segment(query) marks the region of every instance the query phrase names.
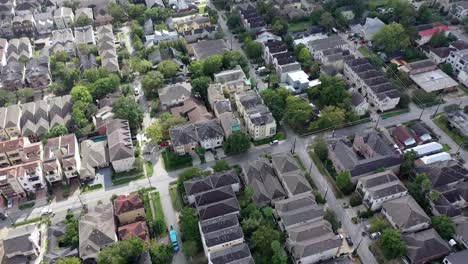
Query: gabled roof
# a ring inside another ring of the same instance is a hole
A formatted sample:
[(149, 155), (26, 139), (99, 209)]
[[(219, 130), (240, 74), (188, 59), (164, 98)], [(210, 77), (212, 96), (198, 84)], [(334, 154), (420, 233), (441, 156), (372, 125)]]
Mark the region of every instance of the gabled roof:
[(240, 182), (235, 170), (231, 169), (231, 170), (224, 172), (215, 173), (215, 174), (208, 177), (198, 178), (190, 180), (184, 182), (184, 188), (188, 196), (197, 194), (211, 190), (211, 189), (220, 188), (224, 186), (229, 186), (233, 184), (239, 184)]
[(239, 224), (236, 214), (229, 214), (214, 218), (213, 218), (200, 222), (200, 231), (203, 235), (204, 242), (207, 247), (211, 247), (222, 244), (227, 243), (231, 241), (243, 238), (243, 234), (242, 229)]
[(182, 125), (181, 125), (169, 128), (169, 132), (172, 144), (177, 147), (178, 146), (195, 143), (198, 142), (198, 138), (194, 127), (192, 124)]
[(411, 263), (423, 263), (430, 262), (430, 260), (436, 259), (449, 254), (450, 250), (448, 243), (441, 238), (433, 228), (426, 230), (411, 234), (403, 235), (403, 239), (406, 243), (407, 251), (407, 257), (410, 259)]
[(215, 139), (220, 137), (224, 137), (224, 133), (219, 121), (219, 120), (215, 119), (207, 121), (201, 122), (196, 123), (195, 126), (196, 132), (200, 141)]
[(214, 203), (209, 204), (205, 206), (197, 207), (197, 209), (200, 220), (205, 220), (220, 216), (239, 212), (240, 208), (240, 207), (236, 197), (225, 200), (224, 200)]
[(296, 195), (290, 198), (282, 200), (275, 202), (275, 211), (278, 216), (283, 224), (285, 229), (287, 229), (291, 226), (306, 222), (313, 221), (323, 218), (324, 211), (322, 207), (317, 204), (312, 194), (303, 194), (299, 195)]
[(145, 241), (149, 240), (150, 237), (148, 227), (145, 221), (139, 221), (134, 223), (133, 223), (119, 227), (118, 229), (118, 233), (120, 240), (122, 240), (129, 239), (134, 237), (142, 240)]
[(115, 214), (118, 215), (125, 213), (143, 208), (144, 208), (144, 204), (142, 200), (140, 198), (138, 194), (130, 194), (128, 195), (121, 195), (117, 197), (114, 201)]
[(383, 210), (390, 216), (397, 226), (401, 229), (407, 229), (424, 222), (428, 223), (432, 222), (429, 217), (419, 205), (410, 195), (396, 199), (384, 202), (383, 206)]
[(244, 243), (237, 245), (222, 250), (214, 252), (210, 254), (210, 259), (211, 263), (216, 264), (254, 264), (254, 261), (251, 255), (248, 245)]
[(134, 153), (133, 146), (129, 124), (127, 120), (119, 119), (116, 118), (106, 124), (107, 128), (107, 136), (108, 140), (109, 156), (111, 162), (125, 159), (129, 158), (134, 157)]
[(162, 104), (169, 104), (173, 101), (175, 100), (179, 100), (182, 98), (188, 99), (189, 98), (191, 94), (192, 86), (188, 83), (178, 83), (173, 85), (167, 86), (159, 90), (159, 96)]
[(272, 164), (279, 178), (282, 179), (285, 188), (293, 195), (313, 191), (309, 183), (305, 177), (304, 172), (299, 167), (296, 160), (294, 158), (290, 153), (280, 153), (282, 154), (272, 155)]
[(225, 186), (223, 187), (222, 187), (206, 191), (195, 196), (195, 204), (197, 207), (206, 205), (235, 197), (234, 191), (232, 190), (231, 186)]

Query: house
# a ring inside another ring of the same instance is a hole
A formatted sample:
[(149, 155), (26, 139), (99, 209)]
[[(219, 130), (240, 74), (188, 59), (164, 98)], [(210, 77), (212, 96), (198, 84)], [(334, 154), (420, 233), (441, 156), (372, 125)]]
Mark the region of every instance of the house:
[(18, 61), (14, 60), (11, 60), (7, 62), (7, 63), (1, 70), (1, 80), (2, 86), (10, 90), (14, 91), (24, 87), (25, 83), (25, 75), (26, 69), (24, 64)]
[(431, 37), (436, 34), (439, 33), (443, 33), (448, 36), (449, 31), (449, 27), (446, 25), (441, 24), (437, 22), (435, 23), (434, 23), (419, 25), (415, 27), (418, 33), (419, 39), (415, 41), (418, 45), (422, 45), (430, 41)]
[(189, 203), (193, 205), (196, 201), (196, 196), (208, 191), (221, 188), (229, 185), (234, 193), (238, 193), (240, 189), (240, 181), (235, 171), (230, 169), (229, 171), (216, 173), (208, 177), (198, 178), (186, 181), (184, 183), (185, 194)]
[(59, 125), (63, 125), (70, 129), (72, 126), (71, 113), (73, 104), (71, 95), (64, 95), (66, 96), (54, 97), (49, 97), (48, 101), (49, 107), (49, 127), (53, 128), (54, 126)]
[(245, 4), (236, 6), (238, 7), (238, 8), (241, 19), (241, 23), (243, 24), (244, 28), (248, 30), (248, 31), (252, 31), (254, 32), (265, 27), (266, 25), (265, 21), (262, 19), (256, 7), (249, 3), (245, 3)]
[(0, 22), (0, 32), (2, 37), (5, 38), (11, 39), (14, 36), (12, 23), (13, 16), (10, 14), (6, 14)]
[(119, 195), (114, 201), (114, 211), (120, 225), (124, 225), (140, 221), (147, 219), (146, 218), (145, 210), (143, 201), (140, 198), (138, 194), (130, 194), (128, 195)]
[(454, 162), (448, 166), (435, 166), (419, 167), (415, 169), (415, 173), (420, 174), (426, 174), (432, 184), (433, 188), (437, 190), (446, 191), (450, 187), (456, 187), (463, 183), (468, 177), (468, 170), (462, 166)]
[(197, 210), (200, 221), (206, 220), (225, 215), (234, 214), (237, 218), (240, 214), (240, 208), (237, 197), (231, 198), (215, 202), (202, 206), (197, 206)]
[(199, 143), (201, 147), (207, 150), (216, 148), (222, 146), (224, 139), (224, 133), (220, 123), (217, 119), (216, 119), (195, 123), (195, 129), (198, 136)]
[(60, 7), (54, 11), (53, 19), (56, 26), (59, 29), (69, 28), (73, 26), (74, 20), (74, 16), (73, 11), (71, 8), (67, 7)]
[(446, 161), (451, 161), (452, 159), (451, 155), (449, 153), (445, 152), (441, 152), (441, 153), (434, 154), (422, 157), (415, 161), (415, 163), (416, 167), (429, 165), (430, 164), (438, 163)]
[(352, 182), (356, 183), (358, 178), (364, 176), (375, 173), (378, 170), (382, 168), (391, 170), (396, 174), (398, 173), (401, 162), (401, 157), (393, 148), (393, 144), (382, 135), (375, 132), (371, 132), (361, 135), (356, 135), (352, 144), (350, 142), (343, 139), (333, 139), (329, 141), (329, 157), (332, 162), (334, 167), (337, 172), (346, 171), (350, 172)]
[(314, 86), (320, 85), (320, 81), (318, 80), (310, 81), (309, 79), (309, 75), (302, 70), (298, 71), (290, 72), (286, 73), (286, 83), (289, 85), (285, 87), (287, 88), (293, 92), (295, 94), (302, 93), (303, 91), (304, 90)]
[(97, 46), (99, 54), (101, 58), (101, 65), (109, 72), (119, 72), (119, 67), (118, 58), (115, 46), (115, 40), (113, 32), (111, 25), (104, 25), (106, 26), (101, 26), (97, 28)]
[(0, 121), (2, 125), (3, 131), (4, 129), (3, 138), (6, 138), (7, 135), (8, 137), (9, 138), (14, 138), (20, 136), (21, 132), (21, 112), (22, 114), (20, 107), (17, 105), (11, 105), (3, 109), (5, 110), (1, 111), (2, 115), (0, 117)]
[(52, 31), (52, 33), (51, 44), (49, 48), (49, 52), (53, 53), (60, 52), (64, 52), (73, 57), (77, 56), (76, 55), (76, 52), (75, 39), (73, 35), (72, 29), (68, 28), (63, 28), (65, 29), (61, 29)]
[(173, 48), (167, 48), (165, 49), (157, 49), (149, 54), (148, 55), (148, 60), (152, 62), (155, 65), (159, 64), (162, 61), (166, 60), (170, 60), (179, 65), (179, 66), (183, 66), (183, 64), (178, 58), (181, 54), (180, 52)]
[(221, 71), (221, 72), (214, 74), (214, 78), (215, 82), (220, 84), (222, 91), (226, 90), (231, 93), (242, 92), (251, 89), (250, 84), (251, 85), (250, 81), (246, 76), (244, 72), (240, 66), (236, 64), (236, 67), (230, 70)]
[(337, 255), (342, 244), (342, 240), (333, 233), (330, 223), (325, 220), (319, 221), (301, 225), (292, 229), (288, 230), (288, 236), (286, 240), (286, 249), (291, 255), (293, 263), (298, 264), (302, 263), (307, 264), (315, 263), (333, 258)]
[(191, 96), (192, 87), (190, 83), (184, 82), (183, 83), (179, 83), (172, 85), (166, 86), (163, 88), (159, 90), (159, 97), (161, 105), (162, 108), (165, 109), (181, 104)]
[(468, 250), (463, 250), (458, 252), (450, 254), (451, 255), (446, 256), (442, 262), (444, 264), (460, 264), (467, 263), (468, 261)]
[(411, 130), (412, 130), (414, 135), (417, 136), (419, 141), (422, 142), (427, 142), (431, 140), (432, 138), (431, 133), (427, 127), (421, 122), (416, 122), (411, 126)]
[(344, 62), (348, 60), (355, 59), (355, 56), (351, 54), (351, 52), (346, 46), (345, 48), (339, 47), (333, 47), (335, 48), (331, 48), (323, 50), (322, 50), (316, 53), (316, 58), (320, 63), (329, 67), (331, 66), (332, 67), (340, 72), (342, 71), (344, 66)]
[(125, 225), (118, 227), (118, 231), (117, 232), (120, 240), (124, 240), (132, 238), (137, 238), (143, 241), (144, 242), (148, 242), (149, 244), (150, 239), (150, 235), (148, 227), (145, 221), (139, 221), (137, 222)]
[(244, 243), (244, 237), (243, 232), (237, 217), (235, 214), (227, 214), (229, 215), (224, 215), (199, 222), (199, 226), (201, 237), (201, 239), (203, 246), (206, 257), (213, 253), (223, 250), (227, 247), (227, 248)]
[(189, 43), (193, 43), (199, 41), (199, 40), (210, 39), (212, 40), (216, 38), (216, 33), (218, 32), (217, 27), (216, 25), (206, 25), (208, 26), (203, 26), (197, 29), (195, 29), (188, 31), (183, 32), (182, 35), (187, 41)]
[(264, 49), (263, 57), (267, 64), (272, 64), (275, 69), (277, 74), (279, 75), (282, 82), (286, 81), (288, 72), (293, 72), (300, 71), (302, 66), (296, 61), (294, 56), (288, 51), (287, 47), (283, 42), (274, 40), (276, 41), (269, 41), (261, 43)]
[(116, 118), (106, 124), (107, 128), (107, 135), (109, 154), (109, 159), (112, 165), (113, 169), (117, 172), (128, 171), (132, 169), (135, 161), (132, 139), (129, 124), (127, 120), (119, 119)]
[(382, 29), (386, 24), (383, 22), (377, 17), (373, 18), (369, 17), (367, 17), (364, 23), (365, 24), (358, 24), (354, 26), (351, 26), (351, 31), (363, 37), (365, 40), (370, 41), (372, 40), (374, 35)]
[(392, 135), (396, 143), (400, 149), (404, 149), (409, 148), (414, 146), (418, 143), (417, 142), (415, 138), (405, 127), (401, 126), (398, 126), (392, 130)]
[(317, 205), (314, 196), (310, 193), (305, 193), (293, 196), (287, 199), (281, 200), (274, 202), (274, 207), (273, 215), (281, 230), (286, 231), (302, 225), (323, 220), (324, 210), (322, 206)]
[(221, 114), (218, 118), (220, 122), (224, 132), (226, 139), (234, 133), (242, 131), (241, 130), (240, 120), (237, 118), (231, 113), (227, 112), (228, 113)]
[(249, 134), (253, 140), (259, 140), (271, 137), (275, 135), (277, 131), (276, 122), (267, 106), (263, 102), (261, 98), (258, 93), (253, 90), (243, 92), (239, 93), (235, 93), (234, 97), (237, 108), (239, 113), (243, 118)]
[(33, 58), (27, 62), (25, 75), (26, 81), (29, 85), (29, 86), (37, 91), (36, 93), (42, 95), (42, 90), (48, 87), (52, 80), (49, 67), (49, 56), (42, 56)]
[(384, 202), (382, 208), (382, 213), (390, 223), (393, 227), (397, 229), (403, 233), (413, 233), (430, 227), (431, 221), (429, 217), (414, 199), (409, 195), (402, 197)]
[(212, 119), (212, 115), (207, 109), (202, 101), (195, 98), (191, 97), (186, 100), (184, 100), (180, 106), (171, 107), (170, 111), (173, 116), (178, 116), (187, 118), (192, 123), (201, 122), (205, 122)]
[(466, 114), (462, 111), (457, 111), (446, 114), (447, 120), (450, 127), (456, 130), (461, 134), (467, 136), (468, 134), (468, 115)]
[(360, 116), (362, 116), (366, 114), (369, 109), (369, 104), (361, 94), (356, 92), (353, 92), (351, 95), (351, 100), (352, 106), (355, 112)]
[(436, 64), (438, 65), (446, 62), (446, 61), (449, 56), (452, 49), (448, 47), (440, 47), (436, 48), (430, 48), (428, 54), (427, 54), (430, 59)]
[(92, 21), (94, 21), (93, 9), (88, 7), (82, 7), (75, 10), (75, 18), (77, 19), (81, 17), (81, 16), (89, 18)]
[(74, 29), (75, 39), (75, 43), (78, 45), (82, 44), (83, 45), (96, 45), (96, 39), (95, 41), (94, 31), (92, 26), (86, 26), (84, 27), (75, 27)]
[(73, 247), (59, 247), (60, 238), (65, 235), (66, 223), (60, 222), (47, 228), (47, 251), (44, 257), (43, 261), (47, 263), (56, 263), (60, 259), (72, 257), (78, 257), (78, 250)]
[(468, 244), (468, 219), (464, 216), (460, 216), (454, 217), (452, 218), (455, 225), (455, 234), (454, 239), (459, 243), (466, 247)]
[(17, 15), (13, 17), (12, 24), (13, 33), (16, 35), (33, 35), (36, 31), (36, 27), (35, 25), (36, 23), (32, 14), (28, 13), (30, 14), (25, 14), (21, 15), (17, 14)]
[[(97, 26), (103, 26), (107, 25), (112, 24), (113, 18), (109, 12), (108, 7), (108, 6), (110, 2), (109, 0), (104, 0), (95, 4), (93, 8), (94, 19), (96, 27)], [(87, 5), (87, 7), (93, 6), (93, 5)]]
[(455, 9), (455, 11), (454, 16), (455, 16), (460, 19), (461, 19), (465, 18), (468, 14), (468, 1), (460, 1), (458, 2), (453, 3), (453, 7), (451, 7)]
[(194, 196), (196, 209), (197, 208), (221, 201), (231, 199), (236, 197), (235, 193), (234, 192), (230, 186), (225, 186), (217, 188), (200, 193)]
[(146, 0), (142, 1), (144, 2), (147, 8), (159, 7), (163, 7), (164, 8), (165, 6), (162, 0)]
[(24, 194), (34, 195), (37, 191), (42, 190), (46, 188), (46, 184), (44, 180), (41, 161), (38, 160), (30, 162), (25, 162), (18, 165), (14, 165), (3, 169), (0, 172), (0, 177), (3, 181), (1, 185), (4, 190), (2, 190), (2, 194), (6, 197), (10, 197), (17, 196), (24, 197)]
[(386, 111), (395, 108), (399, 102), (401, 94), (382, 73), (377, 70), (374, 66), (369, 63), (368, 59), (364, 58), (354, 59), (345, 61), (343, 71), (344, 71), (345, 81), (353, 87), (352, 89), (356, 90), (364, 96), (370, 104), (371, 106), (375, 106), (379, 111)]
[(433, 228), (419, 232), (403, 235), (403, 239), (407, 246), (406, 258), (413, 264), (420, 264), (429, 263), (433, 260), (439, 259), (449, 254), (451, 250), (447, 242), (440, 237)]
[(198, 146), (198, 139), (195, 128), (192, 124), (188, 124), (184, 125), (174, 126), (169, 129), (169, 134), (171, 139), (172, 145), (174, 152), (180, 155), (184, 155), (190, 153), (194, 151), (196, 146)]
[(13, 198), (14, 197), (22, 198), (26, 198), (26, 193), (19, 182), (16, 178), (16, 169), (7, 168), (5, 169), (0, 169), (0, 192), (4, 198), (9, 199)]
[(241, 244), (235, 245), (216, 252), (211, 253), (208, 255), (209, 261), (208, 259), (208, 264), (234, 264), (238, 263), (253, 264), (254, 262), (252, 257), (248, 246), (245, 242)]
[(396, 175), (391, 171), (387, 170), (387, 171), (380, 172), (359, 178), (356, 189), (363, 199), (363, 202), (370, 210), (375, 211), (380, 209), (385, 201), (388, 201), (402, 197), (407, 195), (408, 191), (405, 186), (401, 183)]
[(211, 23), (209, 17), (205, 16), (197, 15), (191, 15), (193, 16), (189, 16), (178, 18), (169, 18), (166, 22), (167, 25), (171, 28), (176, 29), (179, 34), (183, 34), (184, 32), (191, 31), (198, 29), (203, 28), (207, 26), (211, 26)]
[(198, 60), (203, 60), (212, 55), (216, 54), (221, 55), (228, 51), (228, 48), (226, 42), (222, 39), (217, 39), (213, 40), (208, 40), (200, 41), (196, 43), (190, 44), (192, 48), (194, 57)]
[(67, 181), (78, 176), (81, 166), (81, 161), (79, 153), (79, 147), (75, 134), (69, 134), (54, 138), (50, 138), (44, 146), (43, 157), (43, 167), (47, 181), (51, 183), (61, 182), (63, 178), (64, 174)]
[(415, 151), (417, 157), (421, 157), (425, 156), (430, 155), (441, 152), (443, 149), (443, 145), (439, 144), (441, 143), (434, 142), (430, 142), (425, 144), (419, 145), (415, 147), (406, 149), (404, 152), (406, 153), (410, 151)]
[(268, 160), (262, 159), (257, 159), (259, 160), (248, 161), (240, 165), (243, 173), (246, 184), (253, 188), (254, 194), (252, 198), (257, 207), (264, 207), (273, 202), (279, 200), (286, 198), (286, 193), (276, 175), (274, 170)]
[(32, 46), (30, 41), (28, 37), (24, 37), (20, 38), (10, 39), (8, 43), (7, 58), (7, 63), (11, 60), (19, 61), (22, 60), (26, 61), (32, 58)]
[(145, 46), (149, 47), (154, 45), (158, 45), (160, 43), (164, 41), (170, 41), (177, 40), (179, 37), (178, 33), (175, 31), (159, 30), (155, 30), (151, 32), (153, 33), (145, 36), (146, 39)]
[(272, 156), (271, 162), (276, 174), (281, 181), (289, 197), (300, 194), (305, 193), (312, 193), (312, 188), (306, 178), (303, 171), (299, 166), (295, 158), (289, 153), (281, 153), (273, 155)]
[(21, 126), (21, 135), (28, 138), (34, 142), (45, 136), (49, 129), (48, 106), (46, 101), (42, 100), (28, 103), (22, 105)]
[(18, 0), (16, 1), (15, 12), (16, 14), (23, 15), (32, 13), (35, 11), (39, 10), (41, 7), (41, 3), (37, 1), (33, 0)]
[(333, 35), (329, 37), (319, 37), (308, 42), (306, 45), (314, 59), (316, 59), (320, 61), (322, 61), (324, 56), (323, 52), (329, 50), (339, 48), (346, 50), (348, 46), (347, 42), (341, 37), (338, 35)]
[(12, 229), (9, 229), (7, 237), (4, 238), (3, 242), (3, 246), (4, 256), (8, 262), (17, 263), (27, 263), (31, 260), (38, 258), (41, 253), (41, 233), (37, 225), (28, 225), (26, 226), (20, 227)]
[(79, 174), (81, 181), (86, 181), (93, 180), (96, 175), (96, 170), (101, 168), (108, 167), (110, 162), (108, 154), (107, 145), (107, 141), (100, 141), (96, 142), (92, 140), (88, 139), (89, 140), (82, 141), (80, 145), (81, 161), (81, 168)]
[(20, 138), (13, 139), (6, 141), (0, 143), (0, 168), (14, 167), (16, 165), (20, 165), (42, 160), (42, 144), (39, 142), (31, 143), (28, 138), (24, 137), (18, 137)]
[(438, 69), (436, 64), (430, 59), (419, 61), (407, 64), (402, 67), (403, 71), (407, 71), (409, 73), (409, 77), (422, 89), (427, 92), (431, 92), (444, 90), (449, 91), (456, 90), (458, 83), (440, 69)]
[(79, 256), (84, 262), (88, 261), (92, 261), (96, 259), (98, 253), (105, 247), (117, 242), (117, 236), (115, 232), (116, 228), (114, 222), (114, 216), (112, 208), (112, 204), (108, 203), (103, 204), (99, 204), (89, 209), (88, 213), (81, 217), (79, 221)]
[(458, 50), (451, 50), (449, 55), (446, 60), (446, 62), (452, 65), (453, 70), (455, 74), (460, 73), (467, 69), (466, 63), (468, 62), (468, 48), (464, 48), (466, 49)]

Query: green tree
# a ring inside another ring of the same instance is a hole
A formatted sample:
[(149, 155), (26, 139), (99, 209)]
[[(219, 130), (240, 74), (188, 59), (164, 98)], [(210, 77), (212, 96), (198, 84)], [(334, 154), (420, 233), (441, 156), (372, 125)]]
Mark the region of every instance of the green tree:
[(164, 76), (158, 71), (151, 71), (147, 73), (146, 73), (141, 83), (146, 96), (149, 98), (154, 98), (158, 96), (158, 90), (163, 87), (164, 83)]
[(373, 217), (370, 221), (370, 232), (382, 232), (387, 226), (385, 222), (382, 218), (377, 217)]
[(263, 90), (260, 94), (266, 105), (269, 108), (272, 113), (274, 117), (278, 122), (282, 120), (286, 105), (286, 100), (290, 93), (287, 89), (281, 87), (275, 90), (273, 89), (267, 89)]
[(58, 264), (81, 264), (81, 260), (77, 257), (66, 257), (68, 258), (59, 259), (54, 263)]
[(56, 125), (51, 129), (47, 132), (47, 138), (52, 138), (68, 134), (69, 133), (68, 130), (66, 126), (62, 124), (58, 124), (60, 125)]
[(144, 21), (144, 13), (146, 9), (146, 6), (142, 4), (135, 4), (129, 3), (127, 7), (127, 12), (130, 18), (133, 19), (140, 21)]
[(323, 12), (325, 13), (321, 14), (319, 24), (328, 30), (331, 30), (334, 26), (335, 28), (335, 20), (331, 13), (327, 12)]
[(150, 61), (142, 59), (138, 57), (135, 57), (130, 60), (130, 65), (131, 69), (135, 72), (139, 72), (141, 74), (148, 72), (151, 68), (152, 67), (152, 63)]
[(170, 60), (163, 60), (165, 61), (161, 61), (158, 65), (158, 70), (163, 74), (165, 78), (172, 78), (178, 72), (179, 68), (179, 66), (172, 61)]
[(230, 51), (223, 54), (223, 68), (226, 69), (231, 69), (235, 67), (238, 65), (245, 71), (243, 72), (248, 72), (248, 62), (246, 58), (244, 57), (240, 51)]
[(33, 101), (34, 97), (34, 90), (31, 88), (23, 88), (18, 90), (17, 90), (16, 94), (18, 101), (24, 103)]
[(87, 86), (90, 92), (93, 97), (93, 99), (98, 99), (102, 98), (111, 93), (116, 91), (119, 87), (120, 85), (120, 81), (121, 81), (119, 76), (115, 74), (111, 74), (107, 77), (98, 79), (97, 81)]
[(247, 39), (244, 44), (243, 47), (244, 50), (247, 56), (251, 59), (257, 59), (261, 57), (263, 52), (263, 48), (261, 44), (258, 42), (254, 41), (250, 39)]
[(328, 221), (331, 224), (333, 231), (337, 232), (336, 231), (341, 227), (341, 223), (338, 219), (335, 212), (332, 209), (328, 208), (327, 208), (324, 215), (324, 219)]
[(159, 23), (163, 22), (171, 16), (173, 12), (173, 10), (168, 8), (156, 7), (152, 7), (154, 8), (146, 9), (144, 13), (144, 14), (146, 18), (150, 18), (152, 19), (154, 23)]
[(339, 126), (345, 122), (346, 118), (346, 111), (343, 109), (333, 106), (328, 106), (321, 111), (319, 119), (310, 125), (310, 129), (314, 130), (317, 129), (325, 129), (334, 127), (334, 128)]
[(153, 264), (171, 264), (173, 255), (173, 251), (172, 247), (166, 244), (159, 244), (153, 243), (149, 249), (150, 257), (151, 255), (151, 260)]
[(132, 135), (137, 135), (137, 131), (141, 124), (143, 120), (143, 112), (140, 106), (136, 103), (134, 99), (129, 97), (121, 97), (114, 102), (112, 106), (112, 110), (116, 117), (121, 119), (128, 120)]
[(179, 223), (180, 229), (182, 236), (182, 240), (185, 241), (192, 241), (196, 243), (198, 247), (199, 246), (201, 245), (201, 241), (198, 224), (198, 218), (195, 212), (192, 208), (184, 207), (186, 208), (183, 208), (179, 217)]
[(221, 55), (219, 55), (215, 54), (217, 55), (212, 55), (206, 58), (203, 62), (203, 73), (208, 76), (212, 76), (212, 75), (221, 71), (222, 70), (223, 62), (223, 56)]
[(270, 258), (273, 254), (271, 245), (272, 241), (280, 241), (280, 235), (278, 231), (268, 226), (263, 225), (259, 227), (256, 231), (253, 232), (250, 241), (250, 243), (254, 252), (262, 256)]
[(113, 22), (115, 22), (119, 23), (123, 22), (126, 17), (126, 14), (124, 9), (119, 5), (115, 3), (109, 3), (108, 6), (108, 11), (112, 18), (113, 18)]
[(223, 160), (218, 160), (220, 161), (217, 161), (213, 167), (212, 167), (215, 172), (220, 172), (227, 171), (231, 169), (231, 167), (227, 161)]
[(432, 217), (432, 224), (434, 228), (443, 239), (448, 240), (453, 238), (455, 234), (455, 225), (452, 219), (449, 217), (445, 215), (438, 215), (440, 216), (436, 216)]
[(226, 154), (233, 155), (247, 152), (251, 146), (249, 136), (242, 132), (235, 132), (229, 136), (223, 144), (223, 147), (226, 153)]
[(315, 154), (316, 154), (318, 158), (322, 161), (324, 161), (328, 159), (328, 147), (325, 141), (322, 137), (316, 137), (314, 141), (314, 146), (313, 144)]
[(280, 36), (285, 36), (288, 31), (288, 24), (285, 20), (281, 19), (276, 19), (273, 24), (272, 27), (273, 32), (277, 35)]
[(304, 63), (310, 62), (312, 61), (312, 57), (309, 50), (305, 47), (304, 47), (300, 49), (297, 55), (297, 58), (299, 62)]
[(89, 91), (87, 87), (82, 85), (76, 85), (78, 86), (74, 86), (71, 91), (71, 96), (74, 101), (80, 101), (86, 103), (91, 103), (93, 98)]
[(86, 69), (83, 73), (84, 77), (89, 83), (93, 83), (97, 81), (98, 79), (108, 77), (109, 75), (106, 69), (102, 67), (95, 69)]
[(98, 253), (96, 260), (97, 264), (127, 264), (135, 263), (138, 257), (144, 250), (144, 246), (142, 241), (137, 238), (129, 238), (131, 239), (119, 241), (104, 248)]
[(185, 256), (192, 257), (196, 255), (199, 251), (200, 247), (195, 241), (189, 240), (184, 242), (183, 243), (183, 251)]
[(447, 63), (443, 63), (441, 66), (442, 71), (448, 75), (452, 76), (453, 74), (453, 68), (451, 64)]
[(241, 20), (241, 18), (237, 12), (231, 12), (233, 13), (229, 13), (228, 17), (227, 15), (227, 19), (226, 23), (229, 29), (234, 30), (236, 30), (242, 27)]
[(387, 259), (394, 259), (398, 257), (404, 256), (406, 253), (406, 245), (399, 232), (394, 229), (390, 228), (386, 228), (382, 233), (382, 235), (379, 239), (379, 242)]
[(211, 80), (209, 77), (205, 76), (201, 76), (192, 80), (192, 93), (195, 97), (199, 97), (200, 98), (206, 103), (208, 102), (208, 90), (209, 84)]
[(319, 106), (325, 107), (330, 105), (334, 106), (338, 106), (344, 108), (349, 107), (351, 101), (351, 97), (350, 93), (346, 89), (346, 85), (343, 79), (337, 77), (324, 75), (320, 78), (321, 84), (314, 88), (308, 91), (309, 94)]
[(417, 155), (415, 151), (409, 151), (404, 153), (402, 162), (400, 170), (400, 172), (404, 177), (408, 177), (415, 167), (415, 162)]
[(190, 64), (189, 69), (192, 74), (193, 78), (199, 77), (203, 75), (203, 62), (199, 61), (192, 61)]
[(289, 96), (286, 100), (286, 106), (284, 116), (284, 120), (288, 126), (292, 128), (295, 131), (302, 131), (307, 123), (310, 119), (312, 114), (312, 107), (304, 100), (300, 98), (293, 96)]
[(87, 16), (86, 15), (82, 15), (75, 19), (74, 26), (77, 27), (83, 27), (94, 24), (93, 23), (93, 20)]
[(170, 127), (186, 123), (187, 121), (184, 117), (173, 116), (167, 112), (160, 115), (160, 117), (147, 128), (145, 134), (152, 142), (157, 143), (164, 141), (169, 139), (169, 129)]
[(434, 48), (443, 47), (448, 47), (449, 45), (448, 38), (446, 37), (444, 32), (440, 32), (435, 34), (430, 38), (429, 45)]
[(8, 106), (16, 103), (16, 98), (15, 94), (9, 91), (5, 90), (1, 89), (3, 90), (0, 90), (0, 107)]
[(58, 240), (60, 246), (63, 247), (70, 247), (77, 248), (79, 245), (79, 235), (78, 231), (79, 227), (78, 228), (79, 223), (79, 219), (75, 218), (72, 216), (73, 217), (68, 217), (66, 220), (65, 232), (63, 236), (61, 236)]
[(373, 40), (374, 46), (380, 46), (384, 47), (385, 52), (394, 52), (403, 49), (407, 48), (410, 44), (410, 39), (404, 28), (401, 24), (396, 23), (392, 23), (383, 27), (383, 28), (374, 35)]
[(272, 264), (287, 264), (287, 256), (283, 255), (283, 250), (282, 250), (280, 242), (277, 240), (273, 240), (275, 241), (271, 242), (271, 247), (273, 254), (271, 261)]
[(354, 190), (354, 186), (351, 182), (350, 175), (349, 171), (343, 171), (337, 175), (336, 178), (336, 184), (345, 195), (351, 194)]

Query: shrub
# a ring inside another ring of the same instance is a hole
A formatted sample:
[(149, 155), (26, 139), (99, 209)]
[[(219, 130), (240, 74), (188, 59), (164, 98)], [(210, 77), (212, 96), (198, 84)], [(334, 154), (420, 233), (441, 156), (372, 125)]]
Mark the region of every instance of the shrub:
[(362, 200), (359, 194), (355, 193), (351, 196), (350, 201), (350, 205), (353, 207), (357, 206), (362, 204)]
[(458, 104), (452, 104), (445, 106), (444, 109), (445, 112), (450, 112), (460, 110), (460, 108)]

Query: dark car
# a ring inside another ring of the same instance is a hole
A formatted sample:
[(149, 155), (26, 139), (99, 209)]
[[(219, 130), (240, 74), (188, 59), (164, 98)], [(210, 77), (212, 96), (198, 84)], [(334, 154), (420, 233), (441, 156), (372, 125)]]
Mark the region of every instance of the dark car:
[(346, 238), (345, 238), (349, 246), (352, 247), (354, 245), (352, 240), (350, 236), (346, 236)]

